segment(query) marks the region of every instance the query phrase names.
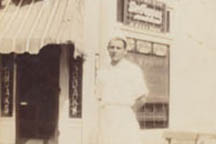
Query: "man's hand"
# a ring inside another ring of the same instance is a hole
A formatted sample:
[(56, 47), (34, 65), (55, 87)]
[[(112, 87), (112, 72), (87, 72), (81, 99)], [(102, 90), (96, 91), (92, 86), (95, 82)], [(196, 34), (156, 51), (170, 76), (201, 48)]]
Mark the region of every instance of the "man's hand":
[(142, 96), (137, 99), (136, 100), (133, 106), (132, 105), (132, 109), (136, 112), (141, 109), (146, 102), (146, 97), (144, 96)]

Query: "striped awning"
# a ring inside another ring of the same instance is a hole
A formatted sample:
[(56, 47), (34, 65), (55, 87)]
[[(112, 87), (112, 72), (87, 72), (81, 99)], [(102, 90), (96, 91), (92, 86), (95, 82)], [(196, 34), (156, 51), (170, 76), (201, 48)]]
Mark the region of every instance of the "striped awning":
[(13, 52), (18, 53), (28, 52), (32, 54), (38, 53), (40, 49), (44, 46), (48, 44), (63, 44), (68, 42), (72, 42), (75, 46), (75, 49), (80, 49), (78, 50), (83, 51), (82, 40), (83, 42), (83, 0), (40, 0), (42, 1), (34, 0), (29, 4), (23, 5), (25, 0), (20, 0), (18, 5), (13, 4), (10, 0), (6, 0), (5, 7), (0, 10), (0, 53), (9, 53)]

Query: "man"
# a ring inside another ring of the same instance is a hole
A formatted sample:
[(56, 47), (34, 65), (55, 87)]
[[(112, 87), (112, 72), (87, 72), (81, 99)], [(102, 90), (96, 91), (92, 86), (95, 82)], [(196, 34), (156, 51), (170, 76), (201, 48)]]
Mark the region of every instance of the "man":
[(137, 101), (145, 101), (145, 97), (148, 93), (148, 90), (145, 84), (141, 69), (136, 65), (129, 61), (125, 59), (127, 52), (127, 45), (126, 40), (122, 37), (114, 37), (109, 41), (107, 49), (111, 60), (110, 65), (106, 68), (99, 71), (98, 76), (99, 96), (98, 98), (100, 105), (101, 112), (100, 113), (100, 144), (141, 144), (141, 141), (139, 137), (139, 126), (132, 108), (136, 105)]

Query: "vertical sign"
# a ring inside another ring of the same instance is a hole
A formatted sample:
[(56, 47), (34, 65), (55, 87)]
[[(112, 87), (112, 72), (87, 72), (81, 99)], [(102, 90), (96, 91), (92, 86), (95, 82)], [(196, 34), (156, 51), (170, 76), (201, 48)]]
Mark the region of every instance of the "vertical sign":
[(1, 66), (0, 70), (1, 84), (1, 116), (4, 117), (11, 117), (13, 113), (13, 71), (14, 66), (13, 55), (2, 55), (1, 58)]
[(69, 117), (72, 118), (81, 118), (82, 116), (82, 72), (83, 62), (83, 58), (81, 57), (74, 58), (73, 53), (74, 52), (71, 52), (70, 57), (70, 71), (69, 88), (70, 86), (69, 93)]

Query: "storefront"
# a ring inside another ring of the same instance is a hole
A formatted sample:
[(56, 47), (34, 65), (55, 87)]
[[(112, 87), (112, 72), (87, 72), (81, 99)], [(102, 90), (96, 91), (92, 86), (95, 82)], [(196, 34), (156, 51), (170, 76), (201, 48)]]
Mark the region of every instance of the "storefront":
[[(100, 49), (97, 50), (100, 63), (102, 67), (107, 61), (103, 59), (108, 57), (106, 52), (107, 42), (114, 29), (124, 32), (128, 38), (129, 48), (130, 46), (129, 57), (144, 69), (144, 73), (147, 78), (147, 85), (150, 89), (151, 93), (148, 103), (144, 108), (148, 108), (137, 117), (144, 121), (140, 124), (143, 128), (142, 134), (143, 143), (164, 143), (163, 132), (167, 130), (184, 131), (192, 131), (199, 135), (201, 132), (211, 132), (215, 133), (215, 116), (210, 114), (215, 110), (215, 92), (214, 88), (215, 82), (215, 68), (213, 67), (215, 59), (215, 40), (213, 39), (215, 35), (215, 31), (214, 21), (211, 17), (213, 16), (215, 9), (215, 2), (207, 2), (194, 0), (190, 1), (184, 0), (180, 1), (176, 0), (162, 0), (158, 1), (154, 0), (111, 0), (107, 1), (102, 1), (100, 7), (100, 17), (101, 21), (100, 26), (100, 33), (101, 37), (100, 44)], [(163, 105), (165, 110), (162, 109)]]
[[(101, 36), (102, 34), (101, 43), (101, 49), (98, 50), (101, 67), (107, 63), (109, 58), (106, 49), (108, 41), (114, 31), (121, 31), (127, 37), (128, 49), (128, 59), (141, 67), (146, 80), (147, 86), (149, 88), (150, 92), (147, 99), (147, 103), (137, 112), (137, 116), (142, 132), (143, 143), (161, 143), (162, 135), (163, 131), (169, 128), (170, 123), (169, 110), (170, 84), (170, 52), (172, 49), (173, 38), (172, 33), (172, 26), (171, 28), (173, 13), (173, 4), (167, 1), (143, 0), (113, 0), (109, 1), (105, 1), (101, 2)], [(108, 4), (111, 7), (107, 7)]]
[(13, 5), (7, 1), (2, 1), (3, 8), (0, 11), (0, 29), (1, 76), (1, 92), (0, 99), (1, 103), (0, 128), (0, 144), (12, 144), (19, 143), (24, 144), (30, 140), (34, 141), (39, 139), (38, 143), (62, 143), (93, 144), (97, 143), (97, 135), (96, 131), (98, 120), (98, 109), (95, 94), (95, 82), (96, 72), (98, 68), (106, 64), (108, 57), (106, 51), (107, 41), (114, 29), (120, 30), (125, 33), (128, 39), (129, 53), (128, 58), (138, 64), (142, 68), (147, 80), (147, 84), (150, 89), (150, 96), (147, 103), (141, 111), (137, 112), (138, 119), (143, 130), (143, 136), (144, 142), (156, 142), (160, 139), (162, 131), (169, 127), (169, 112), (170, 52), (172, 48), (172, 29), (170, 21), (172, 20), (172, 4), (150, 0), (111, 0), (97, 1), (93, 4), (91, 0), (80, 1), (72, 0), (67, 0), (47, 1), (43, 0), (30, 3), (21, 4), (22, 0), (19, 4)]
[[(54, 143), (52, 144), (70, 142), (79, 144), (83, 143), (87, 136), (88, 127), (86, 123), (89, 119), (87, 115), (87, 109), (91, 111), (91, 100), (87, 101), (94, 96), (94, 79), (95, 75), (94, 70), (94, 46), (97, 45), (95, 41), (88, 41), (91, 31), (90, 29), (85, 31), (83, 30), (88, 29), (88, 25), (84, 25), (84, 21), (86, 21), (91, 14), (89, 12), (88, 16), (84, 17), (84, 3), (90, 3), (86, 1), (61, 0), (53, 1), (47, 1), (43, 0), (39, 1), (28, 1), (23, 0), (19, 1), (2, 1), (0, 12), (0, 60), (0, 81), (1, 92), (0, 97), (0, 144)], [(88, 51), (84, 48), (88, 46)]]

